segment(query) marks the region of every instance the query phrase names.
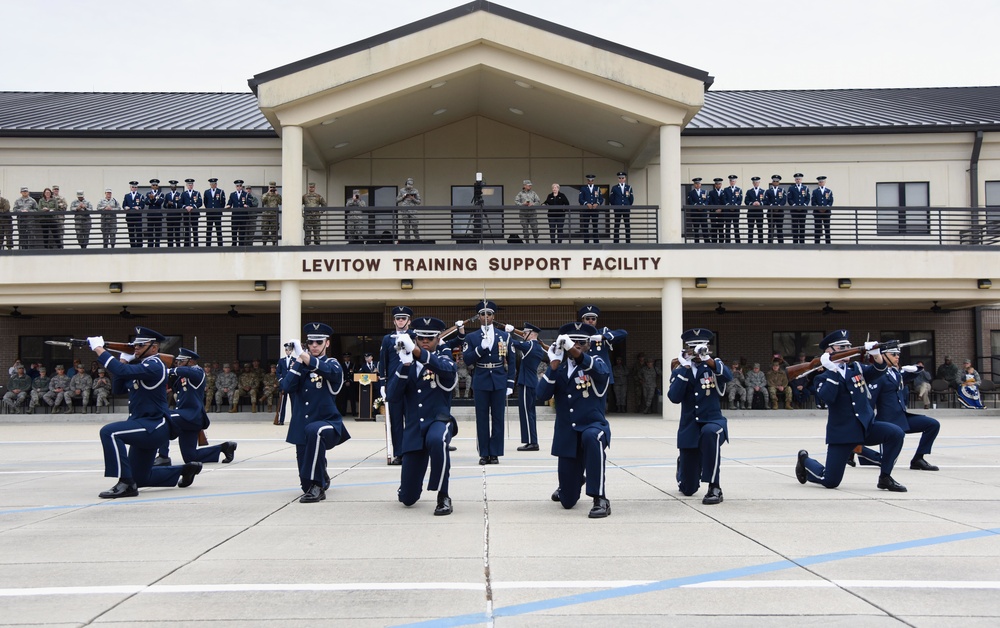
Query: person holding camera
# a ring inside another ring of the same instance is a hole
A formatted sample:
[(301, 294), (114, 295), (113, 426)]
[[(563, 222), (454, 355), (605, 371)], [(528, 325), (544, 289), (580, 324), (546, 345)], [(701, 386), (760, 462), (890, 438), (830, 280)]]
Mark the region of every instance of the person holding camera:
[(407, 178), (403, 187), (398, 194), (396, 200), (396, 205), (404, 209), (398, 210), (400, 222), (402, 223), (404, 234), (405, 239), (420, 240), (417, 222), (416, 210), (412, 208), (422, 204), (421, 198), (419, 192), (414, 186), (414, 180), (411, 178)]
[[(348, 242), (359, 242), (364, 240), (363, 225), (363, 212), (359, 209), (351, 209), (347, 211), (345, 219), (345, 236)], [(366, 202), (361, 198), (360, 190), (354, 189), (351, 197), (347, 201), (345, 206), (349, 208), (363, 208), (367, 206)]]

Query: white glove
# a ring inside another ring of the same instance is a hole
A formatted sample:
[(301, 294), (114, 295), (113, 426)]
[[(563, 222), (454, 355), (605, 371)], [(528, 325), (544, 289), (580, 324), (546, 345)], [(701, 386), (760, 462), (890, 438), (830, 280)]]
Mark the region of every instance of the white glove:
[(490, 343), (488, 338), (484, 335), (481, 342), (481, 348), (484, 349), (489, 350), (491, 346), (491, 343)]
[(686, 367), (690, 367), (692, 364), (691, 360), (687, 358), (684, 350), (681, 350), (678, 355), (678, 361), (681, 366)]
[(562, 348), (558, 346), (554, 342), (554, 344), (550, 346), (547, 352), (550, 362), (555, 361), (562, 361), (564, 357), (564, 352)]
[(828, 370), (836, 372), (844, 376), (846, 372), (846, 367), (840, 364), (833, 362), (829, 354), (824, 352), (820, 357), (821, 365)]
[(104, 346), (105, 342), (102, 336), (97, 336), (93, 337), (88, 337), (87, 340), (89, 344), (91, 350), (95, 350), (96, 348)]
[(876, 341), (867, 341), (864, 343), (864, 347), (867, 352), (869, 352), (878, 347), (879, 343)]
[(412, 352), (415, 346), (413, 341), (409, 334), (403, 334), (397, 335), (397, 347), (401, 347), (407, 352)]
[(507, 388), (506, 391), (506, 396), (510, 396), (514, 393), (513, 392), (512, 388)]
[(413, 363), (413, 357), (412, 353), (406, 352), (401, 350), (399, 354), (400, 356), (400, 360), (401, 364), (405, 365), (409, 365)]
[(601, 342), (603, 339), (603, 335), (600, 334), (590, 335), (590, 341), (593, 343)]
[(122, 353), (119, 357), (121, 361), (128, 363), (134, 360), (136, 356), (134, 355), (136, 354), (128, 354)]
[(455, 326), (459, 329), (464, 329), (464, 320), (459, 320), (461, 321), (456, 321)]
[(563, 334), (557, 337), (556, 341), (556, 345), (563, 350), (568, 350), (574, 347), (575, 343), (570, 339), (568, 335)]
[(506, 333), (510, 333), (514, 331), (514, 326), (510, 324), (506, 324), (504, 329)]
[(919, 367), (915, 365), (908, 365), (901, 367), (900, 371), (910, 373), (917, 372), (919, 369)]
[(292, 341), (294, 345), (293, 350), (295, 356), (299, 356), (305, 352), (303, 348), (299, 339), (293, 339)]
[(877, 356), (881, 355), (881, 349), (877, 347), (867, 352), (869, 353), (868, 354), (873, 356)]
[(386, 389), (384, 385), (380, 387), (380, 397), (382, 397), (384, 399), (386, 396)]

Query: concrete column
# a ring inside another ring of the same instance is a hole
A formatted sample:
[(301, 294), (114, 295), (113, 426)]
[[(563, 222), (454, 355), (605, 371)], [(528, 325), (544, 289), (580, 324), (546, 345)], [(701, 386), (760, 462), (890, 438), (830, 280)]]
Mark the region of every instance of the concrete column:
[[(304, 341), (302, 336), (301, 305), (301, 290), (299, 281), (281, 281), (280, 286), (280, 339), (282, 343), (294, 338)], [(283, 350), (279, 355), (284, 356)]]
[(680, 194), (681, 178), (681, 144), (680, 137), (681, 129), (679, 125), (666, 125), (660, 127), (660, 188), (659, 211), (659, 243), (682, 243), (681, 199)]
[[(303, 129), (297, 125), (282, 126), (282, 191), (283, 201), (281, 219), (281, 235), (280, 244), (292, 246), (304, 244), (304, 238), (301, 197), (304, 191), (303, 178)], [(284, 310), (284, 294), (282, 302)]]
[(669, 278), (664, 281), (661, 298), (662, 324), (662, 334), (661, 347), (663, 380), (661, 384), (663, 393), (663, 419), (680, 420), (680, 406), (672, 403), (666, 398), (666, 393), (669, 383), (670, 363), (680, 350), (681, 346), (680, 337), (683, 331), (683, 316), (682, 287), (680, 278)]

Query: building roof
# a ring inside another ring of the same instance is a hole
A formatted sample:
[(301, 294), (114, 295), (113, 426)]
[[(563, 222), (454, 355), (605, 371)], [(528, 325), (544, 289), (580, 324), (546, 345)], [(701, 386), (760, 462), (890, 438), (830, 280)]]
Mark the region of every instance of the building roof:
[[(836, 134), (1000, 130), (1000, 87), (726, 91), (706, 92), (704, 107), (684, 130), (684, 135), (724, 136), (750, 134)], [(0, 137), (26, 136), (75, 137), (277, 137), (251, 93), (170, 93), (0, 92)]]

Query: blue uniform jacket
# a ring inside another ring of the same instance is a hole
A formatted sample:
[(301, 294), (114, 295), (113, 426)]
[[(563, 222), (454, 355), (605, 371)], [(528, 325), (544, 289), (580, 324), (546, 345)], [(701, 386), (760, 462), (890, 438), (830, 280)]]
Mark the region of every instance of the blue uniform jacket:
[(218, 188), (214, 190), (210, 188), (203, 193), (204, 205), (205, 209), (217, 209), (225, 207), (226, 201), (226, 196), (224, 191)]
[(279, 380), (280, 381), (288, 371), (290, 367), (296, 360), (288, 356), (284, 356), (278, 360), (276, 364), (276, 374)]
[(809, 188), (805, 185), (801, 185), (801, 190), (793, 184), (787, 188), (787, 201), (789, 206), (807, 206), (810, 202)]
[(519, 370), (516, 383), (534, 389), (538, 381), (537, 369), (539, 364), (543, 361), (547, 360), (547, 353), (542, 347), (540, 341), (536, 340), (527, 341), (512, 337), (511, 342), (513, 346), (522, 352), (520, 360), (520, 370)]
[(609, 191), (609, 199), (610, 205), (625, 206), (631, 206), (634, 201), (634, 194), (631, 186), (625, 183), (624, 190), (620, 184), (614, 184)]
[(170, 369), (168, 373), (177, 377), (173, 388), (176, 394), (176, 404), (174, 414), (180, 417), (180, 424), (182, 428), (189, 430), (197, 430), (206, 429), (209, 425), (210, 421), (205, 411), (204, 402), (205, 395), (204, 390), (206, 379), (204, 371), (201, 366), (184, 366)]
[(713, 206), (720, 206), (725, 204), (723, 193), (721, 189), (715, 189), (714, 187), (707, 193), (707, 204)]
[(814, 383), (816, 397), (824, 402), (828, 407), (828, 417), (826, 435), (826, 444), (860, 444), (864, 442), (867, 430), (874, 418), (874, 411), (870, 403), (868, 386), (883, 376), (886, 366), (877, 364), (867, 365), (851, 362), (846, 367), (846, 378), (836, 372), (824, 371), (817, 376)]
[(583, 205), (593, 204), (602, 205), (604, 201), (603, 196), (600, 191), (600, 186), (594, 185), (592, 190), (589, 185), (583, 185), (580, 189), (578, 204)]
[(135, 211), (142, 208), (143, 198), (137, 191), (134, 195), (130, 192), (124, 196), (122, 203), (123, 208), (130, 211)]
[(556, 414), (551, 455), (563, 457), (576, 457), (578, 453), (578, 433), (592, 427), (600, 428), (606, 435), (606, 444), (610, 447), (611, 437), (610, 426), (605, 415), (605, 394), (610, 383), (610, 370), (605, 361), (583, 353), (582, 364), (577, 365), (571, 376), (568, 369), (571, 359), (563, 360), (555, 371), (549, 367), (536, 385), (536, 396), (542, 402), (554, 398)]
[(239, 192), (234, 190), (229, 196), (227, 207), (232, 208), (242, 208), (247, 207), (247, 195), (246, 191)]
[[(395, 373), (400, 362), (398, 354), (395, 348), (395, 332), (383, 336), (378, 362), (378, 372), (380, 380), (380, 386), (387, 386), (387, 381), (390, 374)], [(413, 339), (415, 337), (412, 331), (405, 332)]]
[[(109, 352), (105, 352), (97, 359), (113, 377), (112, 384), (112, 394), (129, 393), (129, 419), (145, 419), (156, 420), (157, 424), (169, 414), (166, 392), (167, 384), (167, 369), (161, 360), (155, 356), (148, 357), (137, 364), (123, 364)], [(155, 428), (155, 423), (145, 429), (151, 433)]]
[(830, 189), (825, 187), (821, 188), (818, 187), (813, 190), (811, 198), (812, 200), (811, 204), (814, 206), (825, 207), (829, 207), (834, 205), (834, 199), (832, 191)]
[(891, 423), (899, 427), (905, 432), (910, 429), (908, 418), (914, 414), (907, 411), (907, 403), (909, 396), (907, 384), (915, 378), (918, 373), (902, 373), (894, 367), (889, 367), (882, 378), (869, 386), (872, 398), (872, 405), (876, 410), (876, 420)]
[(686, 201), (688, 205), (703, 205), (707, 204), (708, 200), (707, 192), (703, 189), (697, 189), (691, 188), (687, 194)]
[[(451, 392), (457, 383), (456, 366), (450, 357), (450, 352), (432, 352), (421, 349), (420, 357), (415, 359), (413, 363), (406, 365), (399, 363), (395, 372), (390, 378), (387, 387), (387, 398), (392, 403), (405, 403), (402, 453), (423, 450), (427, 430), (431, 427), (432, 423), (439, 420), (449, 421), (451, 409)], [(421, 366), (419, 375), (417, 364), (418, 360)]]
[(725, 385), (732, 380), (732, 372), (719, 358), (715, 358), (715, 370), (701, 362), (693, 362), (691, 367), (679, 366), (671, 372), (667, 396), (670, 401), (681, 405), (681, 414), (676, 445), (681, 449), (694, 449), (700, 446), (701, 426), (707, 423), (717, 423), (723, 430), (723, 443), (728, 441), (727, 419), (721, 413), (720, 400), (725, 391)]
[(786, 203), (786, 195), (783, 189), (779, 186), (771, 186), (764, 192), (764, 204), (768, 206), (784, 206)]
[[(513, 389), (515, 384), (515, 374), (516, 358), (515, 353), (510, 346), (510, 335), (501, 330), (494, 328), (495, 339), (492, 347), (488, 350), (481, 347), (484, 332), (480, 328), (467, 334), (463, 349), (463, 359), (469, 367), (475, 367), (472, 376), (472, 389), (485, 391)], [(505, 356), (501, 357), (501, 346), (505, 352)]]
[(202, 206), (201, 194), (196, 190), (191, 190), (189, 193), (186, 189), (181, 195), (181, 207), (192, 206), (196, 210)]
[[(281, 389), (292, 396), (292, 420), (290, 421), (286, 441), (293, 444), (305, 444), (306, 440), (305, 426), (315, 421), (329, 421), (342, 424), (342, 418), (336, 406), (336, 396), (343, 384), (343, 373), (339, 363), (336, 359), (324, 356), (319, 358), (311, 356), (308, 365), (295, 361), (281, 381)], [(341, 426), (342, 442), (350, 438), (346, 429)]]
[[(627, 337), (628, 333), (625, 329), (611, 330), (607, 327), (602, 327), (597, 329), (603, 339), (596, 342), (592, 341), (587, 353), (595, 357), (599, 357), (608, 365), (612, 364), (610, 353), (617, 342)], [(615, 382), (612, 374), (611, 379), (611, 384)]]
[(743, 191), (737, 186), (723, 187), (720, 194), (724, 205), (737, 206), (742, 205), (743, 197)]
[(157, 210), (162, 208), (165, 198), (163, 192), (155, 192), (151, 190), (143, 197), (140, 205), (143, 209), (152, 210)]
[(752, 206), (754, 202), (759, 202), (761, 206), (765, 204), (765, 199), (766, 191), (762, 188), (756, 188), (751, 187), (745, 194), (745, 205)]

